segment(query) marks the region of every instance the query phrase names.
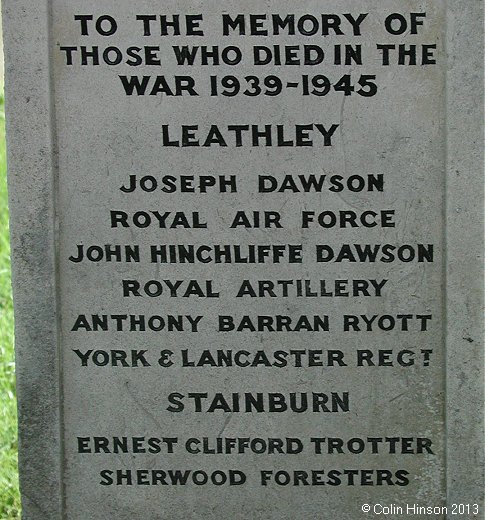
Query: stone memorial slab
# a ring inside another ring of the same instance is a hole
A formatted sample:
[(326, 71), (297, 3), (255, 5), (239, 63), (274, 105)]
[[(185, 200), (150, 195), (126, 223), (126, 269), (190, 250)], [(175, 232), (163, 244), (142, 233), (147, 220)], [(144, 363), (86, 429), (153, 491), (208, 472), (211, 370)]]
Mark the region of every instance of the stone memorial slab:
[(483, 243), (483, 14), (481, 1), (289, 1), (165, 2), (4, 0), (7, 124), (20, 435), (20, 475), (25, 520), (327, 519), (352, 520), (371, 518), (483, 518), (484, 462)]

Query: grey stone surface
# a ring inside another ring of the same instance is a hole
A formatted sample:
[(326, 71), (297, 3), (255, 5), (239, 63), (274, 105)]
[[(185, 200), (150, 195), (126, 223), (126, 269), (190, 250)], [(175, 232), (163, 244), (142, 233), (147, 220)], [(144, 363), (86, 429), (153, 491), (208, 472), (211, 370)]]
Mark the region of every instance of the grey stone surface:
[[(4, 1), (9, 171), (20, 422), (20, 470), (25, 519), (230, 519), (397, 518), (455, 518), (453, 504), (463, 504), (468, 518), (483, 518), (483, 299), (482, 2), (326, 2), (224, 2), (129, 3), (52, 1), (36, 3)], [(193, 440), (206, 438), (209, 448), (228, 439), (294, 440), (301, 453), (256, 453), (261, 440), (243, 453), (192, 453)], [(233, 46), (218, 64), (176, 65), (174, 46)], [(231, 350), (245, 359), (285, 352), (288, 366), (209, 366), (208, 356)], [(322, 190), (261, 192), (257, 179), (273, 177), (278, 186), (312, 175), (324, 179)], [(206, 246), (192, 264), (151, 256), (157, 247)], [(291, 46), (286, 64), (254, 64), (254, 47)], [(253, 246), (283, 246), (279, 262), (264, 256), (261, 262), (235, 262)], [(293, 394), (319, 400), (305, 411), (270, 409), (270, 399), (290, 401)], [(358, 249), (388, 244), (402, 255), (360, 261)], [(297, 21), (295, 34), (273, 34), (272, 15), (293, 14)], [(238, 211), (253, 220), (253, 211), (280, 220), (281, 225), (233, 225)], [(128, 95), (130, 76), (147, 77), (149, 93), (162, 75), (152, 95)], [(159, 15), (179, 15), (181, 35), (161, 34)], [(217, 245), (231, 245), (232, 262), (204, 261)], [(180, 190), (187, 176), (217, 181), (206, 190)], [(361, 47), (362, 59), (339, 64), (338, 52), (346, 46)], [(239, 15), (246, 28), (222, 31), (224, 17)], [(317, 65), (293, 63), (304, 58), (305, 44), (312, 59), (322, 48), (325, 61)], [(346, 182), (376, 181), (375, 190), (351, 190)], [(246, 477), (241, 485), (216, 484), (232, 472)], [(239, 296), (245, 280), (266, 293)], [(264, 397), (264, 411), (245, 403), (245, 396)], [(190, 472), (186, 485), (173, 484), (174, 471)], [(237, 191), (217, 189), (220, 176), (237, 186)], [(145, 190), (128, 188), (133, 177), (146, 179)], [(267, 126), (272, 140), (250, 134)], [(229, 315), (242, 330), (224, 330)], [(224, 62), (240, 51), (242, 61), (234, 66)], [(317, 351), (318, 362), (309, 367), (309, 351)], [(318, 262), (317, 250), (336, 258)], [(376, 221), (377, 226), (363, 226), (361, 216)], [(174, 365), (162, 366), (168, 350)], [(114, 437), (129, 447), (115, 450)], [(312, 438), (324, 439), (321, 454)], [(185, 95), (176, 96), (175, 76)], [(200, 410), (190, 394), (201, 394)], [(302, 367), (295, 362), (295, 351), (301, 352)], [(439, 513), (419, 508), (449, 508)], [(136, 15), (157, 15), (145, 22)], [(343, 91), (350, 76), (353, 90)], [(399, 64), (399, 48), (407, 51)], [(416, 49), (416, 65), (408, 60)]]
[[(3, 38), (0, 42), (0, 84), (3, 89), (4, 81), (4, 64), (3, 43)], [(1, 15), (0, 18), (0, 33), (2, 30), (2, 26)]]

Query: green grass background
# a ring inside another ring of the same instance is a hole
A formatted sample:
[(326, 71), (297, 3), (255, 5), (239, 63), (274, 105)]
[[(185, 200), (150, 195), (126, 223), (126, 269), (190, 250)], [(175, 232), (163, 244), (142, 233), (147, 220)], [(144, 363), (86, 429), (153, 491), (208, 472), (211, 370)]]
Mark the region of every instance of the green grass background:
[(5, 124), (3, 94), (0, 98), (0, 520), (15, 520), (20, 519), (20, 502), (18, 486), (17, 453), (17, 413), (15, 391), (15, 374), (13, 342), (14, 338), (13, 325), (13, 310), (11, 292), (10, 265), (10, 249), (9, 242), (6, 167)]

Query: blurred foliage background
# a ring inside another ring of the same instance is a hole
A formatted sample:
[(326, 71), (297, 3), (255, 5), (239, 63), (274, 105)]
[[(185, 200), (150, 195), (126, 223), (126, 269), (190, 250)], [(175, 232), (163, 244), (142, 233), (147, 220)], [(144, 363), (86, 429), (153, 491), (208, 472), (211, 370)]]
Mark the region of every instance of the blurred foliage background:
[(20, 519), (20, 501), (18, 485), (17, 452), (17, 414), (15, 388), (13, 309), (11, 292), (10, 261), (6, 168), (4, 99), (2, 94), (0, 98), (0, 415), (0, 520), (13, 520)]

